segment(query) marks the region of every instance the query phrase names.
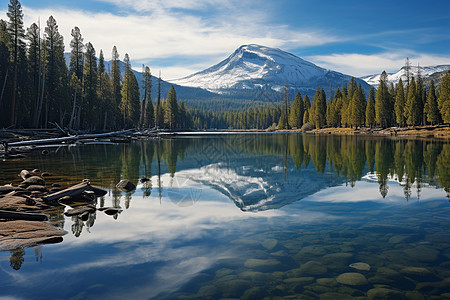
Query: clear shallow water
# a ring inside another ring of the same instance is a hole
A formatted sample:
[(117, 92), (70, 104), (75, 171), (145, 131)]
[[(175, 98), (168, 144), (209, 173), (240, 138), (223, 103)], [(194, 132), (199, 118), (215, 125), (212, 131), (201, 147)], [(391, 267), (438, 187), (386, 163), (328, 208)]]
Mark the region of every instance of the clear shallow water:
[[(22, 250), (0, 252), (0, 296), (27, 299), (69, 298), (202, 299), (241, 298), (245, 299), (282, 298), (330, 298), (360, 297), (401, 299), (405, 298), (416, 299), (447, 296), (450, 291), (450, 224), (448, 194), (449, 187), (450, 144), (436, 141), (396, 141), (359, 137), (303, 136), (295, 134), (234, 135), (141, 142), (124, 145), (90, 145), (52, 150), (51, 157), (43, 157), (37, 152), (28, 160), (1, 162), (0, 183), (19, 182), (17, 174), (20, 170), (37, 168), (51, 173), (47, 183), (57, 182), (67, 185), (89, 178), (93, 183), (111, 189), (107, 196), (97, 201), (97, 206), (120, 206), (124, 211), (114, 218), (98, 211), (85, 222), (77, 218), (63, 217), (63, 209), (52, 211), (52, 222), (68, 231), (61, 244), (39, 246)], [(144, 184), (140, 183), (133, 194), (120, 193), (112, 187), (123, 177), (136, 183), (144, 176), (152, 180)], [(349, 265), (363, 262), (361, 271)]]

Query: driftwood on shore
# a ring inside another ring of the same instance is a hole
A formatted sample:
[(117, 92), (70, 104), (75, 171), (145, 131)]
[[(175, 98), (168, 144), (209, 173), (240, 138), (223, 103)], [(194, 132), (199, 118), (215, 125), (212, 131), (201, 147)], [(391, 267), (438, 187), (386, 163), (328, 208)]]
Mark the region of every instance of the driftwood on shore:
[(52, 145), (65, 145), (78, 143), (87, 144), (106, 144), (130, 142), (134, 139), (154, 137), (158, 136), (159, 130), (146, 130), (138, 131), (134, 129), (94, 134), (81, 134), (77, 133), (70, 135), (73, 131), (63, 129), (57, 124), (53, 124), (57, 127), (54, 129), (14, 129), (0, 130), (0, 158), (6, 159), (13, 158), (23, 158), (22, 153), (28, 152), (34, 147), (48, 147)]
[[(82, 220), (86, 221), (91, 213), (96, 211), (95, 201), (97, 197), (103, 196), (108, 192), (98, 187), (92, 186), (87, 179), (80, 183), (62, 190), (60, 183), (52, 183), (53, 194), (46, 186), (47, 183), (42, 176), (49, 173), (36, 169), (31, 172), (23, 170), (18, 174), (23, 180), (17, 187), (11, 184), (0, 186), (0, 250), (8, 250), (34, 246), (38, 244), (57, 243), (62, 242), (62, 237), (66, 232), (60, 228), (52, 224), (50, 217), (53, 213), (54, 208), (64, 206), (71, 208), (66, 211), (65, 215), (78, 217)], [(61, 189), (56, 192), (55, 189)]]
[(97, 134), (89, 134), (69, 136), (65, 137), (45, 139), (33, 140), (17, 142), (9, 143), (8, 146), (11, 147), (25, 146), (34, 145), (55, 144), (59, 143), (63, 143), (74, 142), (80, 140), (85, 140), (102, 138), (109, 137), (119, 136), (127, 134), (133, 132), (133, 130), (125, 130), (123, 131), (111, 132), (107, 133)]

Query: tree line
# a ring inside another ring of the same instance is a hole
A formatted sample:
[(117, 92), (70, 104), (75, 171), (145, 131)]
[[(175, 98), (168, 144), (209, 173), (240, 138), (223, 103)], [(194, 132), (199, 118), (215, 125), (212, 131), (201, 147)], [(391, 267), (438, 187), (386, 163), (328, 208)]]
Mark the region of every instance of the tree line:
[[(361, 84), (357, 85), (355, 79), (351, 78), (348, 85), (335, 90), (334, 95), (327, 100), (325, 92), (322, 88), (318, 88), (311, 105), (307, 96), (302, 99), (301, 94), (297, 94), (289, 110), (284, 109), (277, 127), (281, 129), (300, 128), (304, 124), (310, 123), (317, 128), (332, 127), (352, 127), (356, 128), (364, 126), (371, 128), (377, 126), (384, 128), (394, 126), (404, 127), (409, 126), (432, 125), (446, 123), (450, 123), (450, 71), (443, 76), (440, 89), (436, 90), (433, 80), (428, 89), (424, 85), (423, 79), (419, 73), (416, 78), (407, 72), (407, 80), (405, 84), (401, 78), (397, 84), (389, 83), (386, 72), (383, 72), (380, 77), (378, 88), (371, 87), (367, 99)], [(286, 117), (288, 122), (283, 121)]]
[[(74, 27), (71, 32), (70, 50), (70, 59), (67, 67), (64, 54), (65, 50), (64, 39), (53, 16), (49, 16), (42, 35), (40, 24), (34, 23), (25, 30), (23, 22), (23, 12), (19, 0), (10, 0), (7, 14), (9, 21), (0, 20), (0, 127), (19, 127), (46, 128), (52, 122), (73, 129), (82, 129), (95, 131), (134, 127), (145, 128), (166, 128), (173, 129), (190, 127), (187, 109), (181, 101), (178, 105), (174, 88), (170, 89), (167, 99), (162, 99), (160, 88), (158, 90), (156, 107), (151, 100), (152, 77), (149, 66), (143, 66), (143, 80), (141, 89), (131, 67), (129, 54), (124, 54), (122, 75), (118, 51), (115, 45), (111, 53), (112, 60), (111, 69), (106, 71), (104, 54), (101, 49), (98, 56), (96, 50), (91, 42), (85, 44), (80, 28)], [(158, 78), (158, 86), (160, 87), (162, 78)]]
[(416, 78), (410, 75), (408, 58), (406, 62), (406, 82), (400, 81), (395, 85), (388, 82), (386, 71), (381, 74), (377, 91), (372, 87), (367, 98), (361, 85), (352, 77), (347, 85), (337, 89), (327, 97), (323, 88), (318, 87), (312, 101), (298, 92), (293, 102), (289, 101), (286, 86), (283, 101), (277, 105), (265, 105), (240, 111), (226, 111), (214, 112), (203, 109), (189, 109), (182, 101), (178, 101), (173, 85), (165, 99), (161, 96), (161, 73), (158, 79), (158, 90), (154, 105), (152, 98), (152, 75), (148, 66), (142, 66), (143, 79), (140, 85), (132, 70), (129, 55), (125, 53), (123, 61), (123, 75), (117, 47), (113, 46), (111, 54), (112, 61), (110, 70), (106, 70), (103, 49), (98, 56), (92, 42), (85, 43), (80, 28), (74, 27), (71, 32), (69, 65), (66, 65), (64, 39), (53, 16), (49, 16), (42, 35), (40, 24), (33, 23), (25, 31), (21, 3), (17, 0), (10, 0), (7, 14), (9, 21), (0, 20), (0, 127), (20, 127), (45, 128), (51, 123), (77, 130), (101, 131), (135, 127), (143, 128), (192, 129), (259, 129), (276, 128), (281, 129), (300, 128), (307, 123), (317, 128), (330, 127), (371, 127), (410, 126), (432, 124), (450, 123), (450, 71), (443, 77), (440, 88), (436, 90), (433, 81), (427, 89), (419, 72)]

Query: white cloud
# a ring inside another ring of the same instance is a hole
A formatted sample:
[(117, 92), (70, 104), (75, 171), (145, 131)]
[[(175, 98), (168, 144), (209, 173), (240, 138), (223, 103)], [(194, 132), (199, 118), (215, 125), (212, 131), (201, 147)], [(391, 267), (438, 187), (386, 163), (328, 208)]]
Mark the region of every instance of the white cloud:
[(322, 67), (338, 71), (347, 74), (360, 77), (362, 76), (381, 73), (384, 69), (387, 72), (392, 72), (397, 71), (404, 65), (406, 57), (410, 58), (411, 65), (429, 66), (443, 64), (450, 64), (450, 56), (442, 56), (416, 53), (409, 51), (390, 52), (392, 51), (369, 55), (353, 53), (341, 54), (321, 55), (305, 57), (305, 59), (309, 60)]
[[(249, 9), (249, 1), (228, 0), (224, 1), (212, 0), (151, 1), (111, 0), (98, 0), (116, 5), (119, 12), (92, 12), (56, 6), (51, 8), (34, 9), (24, 6), (24, 23), (27, 28), (40, 17), (42, 28), (50, 15), (54, 17), (64, 38), (67, 53), (70, 49), (71, 31), (77, 25), (80, 29), (85, 42), (92, 42), (98, 54), (102, 48), (106, 59), (110, 59), (112, 46), (116, 45), (121, 56), (128, 52), (134, 67), (140, 67), (140, 63), (165, 59), (172, 59), (171, 64), (162, 63), (157, 66), (149, 65), (154, 70), (161, 68), (164, 78), (180, 78), (216, 63), (225, 58), (241, 45), (253, 43), (271, 47), (294, 48), (322, 45), (337, 40), (335, 38), (314, 30), (294, 30), (284, 25), (272, 24), (266, 4)], [(178, 57), (193, 57), (199, 60), (196, 64), (179, 62)], [(197, 13), (202, 10), (208, 10), (205, 14)]]

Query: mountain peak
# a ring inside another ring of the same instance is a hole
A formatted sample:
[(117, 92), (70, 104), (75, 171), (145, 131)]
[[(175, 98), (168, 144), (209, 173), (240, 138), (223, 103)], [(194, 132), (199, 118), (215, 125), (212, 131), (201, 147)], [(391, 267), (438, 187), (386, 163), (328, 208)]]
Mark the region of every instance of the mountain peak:
[[(255, 44), (240, 45), (230, 56), (219, 63), (207, 69), (189, 76), (177, 80), (171, 81), (177, 84), (185, 86), (197, 87), (205, 89), (209, 91), (221, 94), (229, 94), (233, 91), (238, 90), (271, 89), (280, 92), (285, 84), (292, 89), (311, 94), (319, 87), (328, 87), (331, 83), (333, 87), (341, 86), (347, 84), (351, 77), (337, 72), (327, 70), (290, 53), (279, 49)], [(365, 82), (361, 81), (364, 85), (368, 86)]]

